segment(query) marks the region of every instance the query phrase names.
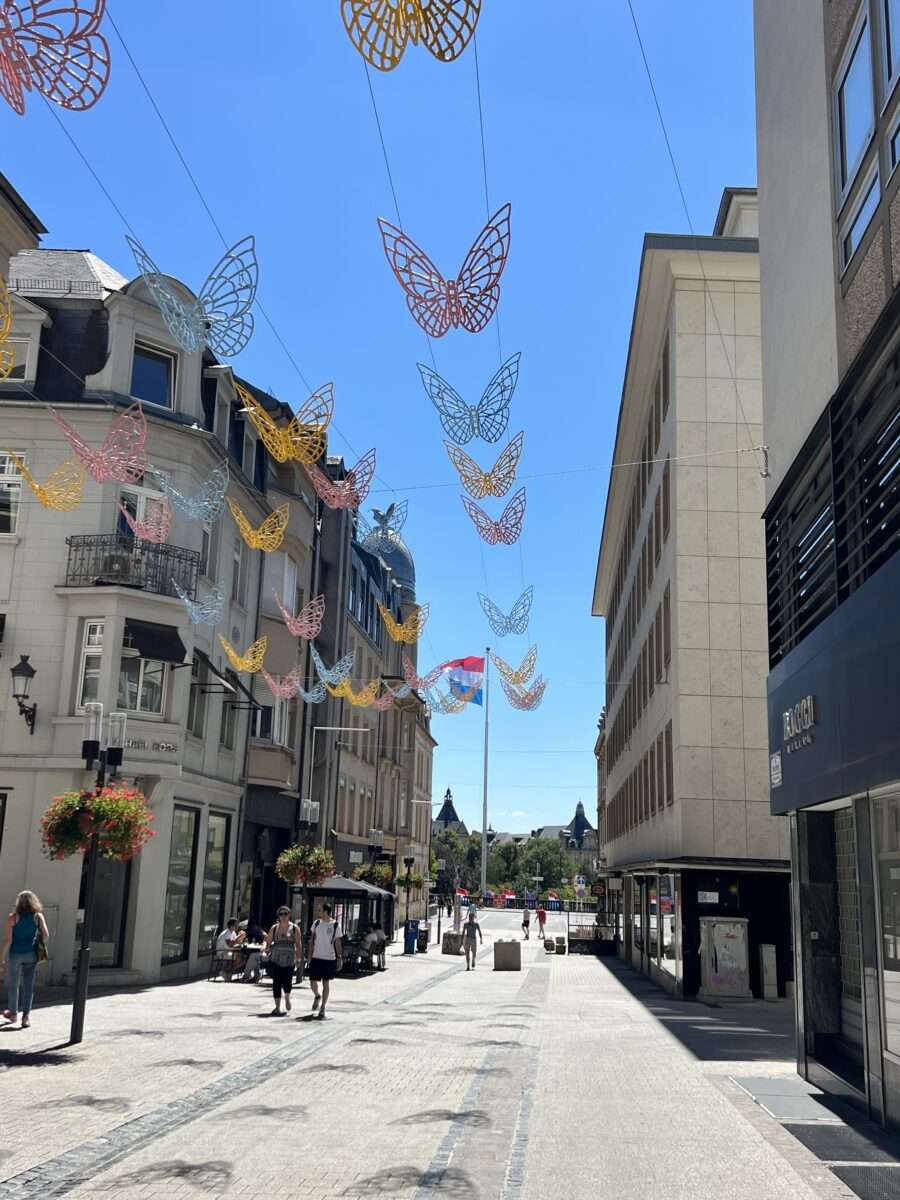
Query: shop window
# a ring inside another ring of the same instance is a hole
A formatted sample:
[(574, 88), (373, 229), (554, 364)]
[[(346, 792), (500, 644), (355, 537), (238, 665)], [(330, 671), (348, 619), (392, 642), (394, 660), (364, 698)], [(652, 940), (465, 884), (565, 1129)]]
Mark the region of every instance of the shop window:
[(658, 916), (660, 931), (660, 967), (674, 977), (677, 973), (677, 927), (676, 876), (671, 873), (659, 876), (658, 907)]
[(210, 812), (208, 817), (204, 867), (202, 885), (199, 951), (205, 953), (211, 951), (214, 938), (225, 923), (224, 908), (229, 849), (230, 819), (229, 815)]
[[(0, 451), (0, 535), (16, 533), (20, 506), (22, 477), (18, 467), (9, 453)], [(24, 460), (24, 452), (17, 452), (18, 456)]]
[(873, 837), (878, 871), (880, 940), (885, 1037), (885, 1049), (900, 1055), (900, 793), (873, 798)]
[(198, 818), (197, 810), (176, 805), (173, 812), (161, 953), (162, 964), (185, 961), (189, 956), (193, 884), (196, 869)]

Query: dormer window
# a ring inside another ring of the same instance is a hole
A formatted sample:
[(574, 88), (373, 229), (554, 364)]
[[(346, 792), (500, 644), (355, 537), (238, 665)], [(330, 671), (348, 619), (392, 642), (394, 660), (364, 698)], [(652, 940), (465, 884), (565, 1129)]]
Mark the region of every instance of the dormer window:
[(136, 340), (134, 348), (130, 394), (136, 399), (170, 409), (174, 407), (174, 392), (176, 360), (174, 356)]

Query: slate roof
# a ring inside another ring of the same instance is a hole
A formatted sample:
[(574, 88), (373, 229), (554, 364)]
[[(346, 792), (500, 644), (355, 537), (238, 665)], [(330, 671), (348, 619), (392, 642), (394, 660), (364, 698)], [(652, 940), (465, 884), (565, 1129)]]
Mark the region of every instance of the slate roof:
[(125, 289), (129, 280), (89, 250), (41, 249), (23, 249), (11, 259), (9, 271), (9, 289), (24, 295), (49, 296), (71, 295), (86, 298), (104, 299), (111, 293)]

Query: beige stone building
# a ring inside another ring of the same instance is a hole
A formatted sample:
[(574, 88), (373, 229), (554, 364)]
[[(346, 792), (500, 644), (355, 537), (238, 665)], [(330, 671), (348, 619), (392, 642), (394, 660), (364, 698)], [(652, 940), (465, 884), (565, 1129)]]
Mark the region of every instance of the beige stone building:
[(755, 191), (729, 188), (725, 193), (712, 237), (649, 234), (645, 238), (594, 592), (593, 612), (606, 620), (606, 713), (602, 756), (605, 772), (600, 842), (608, 873), (620, 879), (618, 926), (621, 952), (672, 990), (693, 995), (700, 989), (700, 927), (706, 917), (748, 922), (749, 983), (758, 992), (757, 946), (777, 943), (781, 987), (788, 975), (787, 825), (769, 813), (765, 682), (767, 659), (763, 504), (758, 247)]

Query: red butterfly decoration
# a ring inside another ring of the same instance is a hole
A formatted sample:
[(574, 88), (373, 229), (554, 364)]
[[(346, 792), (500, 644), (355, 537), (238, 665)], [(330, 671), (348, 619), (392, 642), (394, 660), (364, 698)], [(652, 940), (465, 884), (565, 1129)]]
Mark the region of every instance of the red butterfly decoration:
[(145, 520), (138, 520), (120, 501), (119, 509), (137, 539), (163, 545), (167, 540), (171, 531), (173, 511), (166, 497), (152, 503), (149, 507), (149, 513)]
[(489, 518), (480, 506), (467, 497), (461, 496), (464, 507), (484, 541), (491, 545), (501, 542), (507, 545), (512, 545), (517, 541), (521, 533), (526, 504), (526, 491), (524, 486), (515, 493), (503, 511), (499, 520), (495, 522)]
[(430, 337), (442, 337), (450, 327), (462, 327), (473, 334), (483, 330), (495, 313), (500, 297), (499, 283), (509, 253), (511, 204), (506, 204), (491, 217), (468, 253), (456, 279), (446, 280), (425, 253), (397, 227), (380, 217), (378, 222), (388, 262), (406, 294), (407, 305), (415, 320)]
[(307, 465), (305, 468), (318, 495), (328, 507), (335, 509), (356, 508), (364, 501), (369, 492), (374, 475), (376, 462), (376, 453), (374, 447), (358, 461), (355, 466), (346, 472), (343, 480), (336, 482), (329, 479), (320, 468), (314, 465)]
[(0, 0), (0, 94), (19, 116), (25, 113), (25, 94), (34, 88), (49, 100), (69, 110), (82, 111), (94, 106), (108, 83), (110, 67), (108, 42), (98, 31), (104, 13), (106, 0)]
[(532, 711), (538, 707), (543, 697), (547, 684), (542, 676), (538, 676), (533, 682), (530, 688), (526, 689), (510, 684), (505, 678), (501, 678), (501, 684), (511, 706), (522, 711)]
[(324, 594), (315, 598), (305, 605), (297, 615), (293, 616), (285, 606), (277, 591), (273, 593), (276, 603), (282, 615), (285, 625), (293, 636), (311, 640), (315, 639), (320, 633), (324, 615), (326, 602)]
[(137, 482), (148, 468), (148, 459), (146, 447), (147, 423), (140, 402), (136, 402), (127, 409), (115, 417), (99, 450), (92, 449), (71, 426), (49, 405), (48, 410), (87, 471), (96, 482), (111, 480), (123, 482)]

